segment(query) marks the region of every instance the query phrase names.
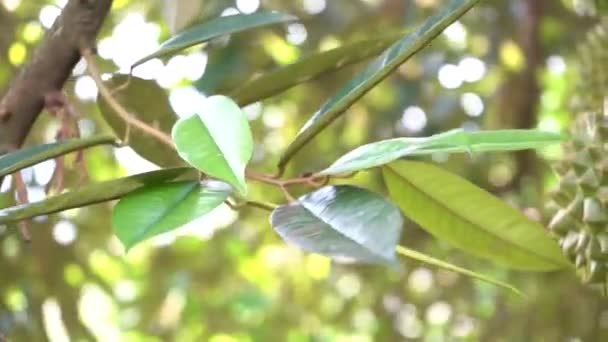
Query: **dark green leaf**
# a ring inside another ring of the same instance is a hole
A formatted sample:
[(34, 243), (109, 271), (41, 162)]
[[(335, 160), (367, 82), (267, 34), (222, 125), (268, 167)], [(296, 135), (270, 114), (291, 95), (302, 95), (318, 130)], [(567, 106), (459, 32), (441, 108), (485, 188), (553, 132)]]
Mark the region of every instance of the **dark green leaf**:
[(0, 178), (7, 175), (41, 162), (47, 160), (76, 151), (99, 145), (108, 144), (117, 144), (116, 140), (113, 136), (105, 135), (100, 136), (95, 136), (87, 138), (61, 141), (61, 142), (37, 145), (21, 149), (13, 153), (0, 156)]
[(196, 181), (181, 182), (157, 184), (140, 189), (122, 198), (114, 208), (112, 218), (114, 232), (126, 248), (128, 250), (138, 243), (157, 235), (173, 230), (206, 214), (224, 202), (232, 189), (227, 184), (216, 181), (210, 181), (203, 183)]
[(293, 64), (282, 67), (258, 77), (246, 83), (232, 92), (231, 96), (239, 105), (244, 106), (263, 99), (271, 97), (290, 88), (346, 66), (363, 60), (376, 55), (402, 36), (402, 31), (388, 35), (352, 43), (329, 50), (312, 54)]
[(419, 252), (402, 246), (397, 246), (396, 251), (399, 254), (405, 257), (415, 260), (450, 271), (489, 283), (509, 290), (522, 297), (523, 293), (513, 286), (508, 284), (476, 272), (454, 265)]
[(279, 169), (283, 169), (287, 161), (307, 143), (339, 116), (343, 113), (355, 102), (385, 78), (393, 71), (427, 45), (447, 27), (459, 18), (475, 5), (480, 0), (453, 0), (445, 5), (440, 13), (427, 19), (425, 23), (413, 32), (395, 43), (364, 70), (352, 79), (333, 97), (322, 106), (304, 126), (282, 156), (279, 162)]
[(457, 176), (430, 164), (408, 161), (398, 161), (383, 167), (383, 175), (391, 197), (407, 216), (436, 237), (446, 241), (459, 248), (474, 255), (492, 260), (505, 266), (516, 269), (534, 271), (547, 271), (568, 267), (569, 263), (564, 257), (556, 243), (544, 230), (541, 225), (529, 219), (517, 210), (484, 190)]
[(23, 220), (42, 215), (47, 215), (66, 210), (104, 202), (119, 198), (127, 194), (144, 186), (165, 182), (181, 177), (195, 178), (194, 170), (190, 168), (175, 168), (149, 172), (119, 179), (88, 185), (77, 190), (50, 197), (42, 201), (29, 204), (21, 205), (0, 210), (0, 224), (10, 222)]
[(189, 28), (179, 33), (168, 40), (161, 45), (159, 50), (137, 61), (132, 67), (133, 68), (151, 59), (173, 54), (195, 45), (203, 43), (215, 38), (256, 28), (275, 24), (288, 22), (298, 20), (293, 16), (277, 12), (257, 12), (257, 13), (246, 15), (240, 15), (223, 16)]
[[(110, 89), (116, 89), (114, 96), (118, 102), (136, 118), (168, 134), (178, 118), (170, 104), (166, 92), (154, 80), (146, 80), (126, 75), (115, 75), (104, 84)], [(155, 164), (162, 167), (170, 167), (181, 166), (185, 164), (173, 149), (151, 136), (131, 126), (127, 141), (130, 147), (142, 157)], [(126, 139), (127, 127), (125, 122), (108, 104), (103, 96), (98, 96), (98, 102), (101, 113), (119, 139)]]
[(467, 132), (461, 129), (457, 129), (425, 138), (398, 138), (381, 141), (361, 146), (341, 157), (328, 168), (320, 172), (321, 175), (332, 175), (358, 171), (387, 164), (397, 159), (408, 156), (425, 155), (441, 152), (448, 153), (466, 152), (470, 153), (483, 152), (513, 151), (518, 150), (539, 148), (551, 144), (559, 143), (563, 140), (563, 136), (557, 133), (547, 132), (536, 130), (506, 130)]
[(189, 163), (209, 176), (226, 181), (235, 187), (244, 195), (247, 190), (245, 176), (245, 168), (252, 156), (253, 150), (253, 141), (247, 117), (238, 106), (230, 99), (224, 96), (213, 96), (206, 99), (200, 114), (181, 119), (177, 122), (173, 129), (172, 135), (180, 156)]
[(298, 201), (275, 209), (271, 215), (271, 224), (280, 236), (285, 240), (295, 244), (304, 250), (325, 255), (331, 257), (343, 257), (366, 263), (384, 263), (391, 264), (395, 262), (395, 248), (398, 242), (403, 222), (398, 209), (379, 195), (358, 187), (344, 185), (342, 186), (327, 186), (307, 195), (300, 197)]

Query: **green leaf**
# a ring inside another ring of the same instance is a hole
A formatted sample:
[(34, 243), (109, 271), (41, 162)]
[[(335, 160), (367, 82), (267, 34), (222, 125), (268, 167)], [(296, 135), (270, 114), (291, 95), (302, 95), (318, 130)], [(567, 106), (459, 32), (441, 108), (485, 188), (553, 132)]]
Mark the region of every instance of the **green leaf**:
[(608, 13), (608, 0), (595, 0), (597, 9), (600, 14), (604, 15)]
[(547, 234), (539, 223), (530, 220), (517, 210), (484, 190), (457, 176), (430, 164), (408, 161), (398, 161), (383, 167), (383, 174), (390, 196), (406, 215), (437, 238), (444, 240), (471, 254), (488, 259), (510, 268), (533, 271), (549, 271), (567, 267), (570, 265), (564, 257), (555, 241)]
[(485, 275), (454, 265), (419, 252), (402, 246), (396, 246), (396, 252), (405, 257), (415, 260), (450, 271), (495, 285), (507, 289), (520, 296), (523, 296), (523, 293), (513, 286), (504, 282), (497, 280)]
[(50, 197), (42, 201), (21, 205), (0, 210), (0, 224), (23, 220), (42, 215), (47, 215), (70, 209), (83, 207), (84, 206), (108, 201), (120, 198), (133, 191), (145, 186), (165, 182), (181, 177), (196, 178), (192, 168), (174, 168), (149, 172), (105, 182), (97, 183), (82, 187), (77, 190)]
[(329, 167), (318, 174), (323, 175), (331, 175), (354, 172), (387, 164), (397, 159), (409, 156), (427, 155), (440, 152), (446, 153), (469, 152), (467, 153), (486, 152), (511, 151), (544, 147), (549, 144), (560, 143), (564, 138), (561, 134), (536, 130), (504, 130), (467, 132), (461, 129), (456, 129), (428, 137), (422, 138), (396, 138), (372, 143), (361, 146), (341, 157)]
[[(168, 134), (178, 119), (170, 104), (166, 92), (156, 82), (126, 75), (115, 75), (104, 83), (110, 90), (117, 89), (114, 93), (115, 99), (134, 117)], [(153, 137), (131, 126), (127, 142), (130, 147), (143, 158), (161, 167), (170, 167), (183, 166), (184, 162), (171, 147), (164, 144)], [(127, 132), (127, 126), (125, 122), (108, 104), (103, 96), (98, 96), (98, 102), (101, 113), (118, 138), (125, 139)]]
[(0, 156), (0, 178), (20, 170), (47, 160), (76, 151), (99, 145), (110, 144), (117, 144), (116, 140), (113, 136), (107, 135), (100, 135), (87, 138), (61, 141), (53, 143), (37, 145), (21, 149), (13, 153), (7, 154)]
[(425, 23), (413, 32), (394, 44), (374, 61), (364, 70), (352, 79), (333, 97), (322, 106), (304, 126), (282, 156), (278, 165), (282, 171), (288, 160), (313, 138), (339, 116), (343, 113), (355, 102), (388, 76), (393, 71), (427, 45), (447, 27), (463, 15), (480, 0), (452, 0), (449, 4), (445, 5), (440, 13), (427, 19)]
[(173, 129), (172, 135), (180, 156), (190, 164), (209, 176), (225, 181), (232, 185), (243, 195), (247, 192), (245, 176), (245, 168), (252, 156), (253, 150), (253, 141), (247, 117), (238, 106), (230, 98), (223, 96), (213, 96), (206, 99), (200, 114), (181, 119), (177, 122)]
[(403, 222), (402, 217), (398, 209), (379, 195), (364, 189), (352, 186), (343, 185), (341, 186), (326, 186), (312, 193), (300, 197), (297, 202), (282, 206), (274, 210), (271, 215), (271, 224), (280, 236), (285, 240), (295, 244), (304, 250), (325, 255), (331, 257), (344, 257), (366, 263), (376, 263), (395, 264), (395, 248), (398, 242)]
[(157, 51), (137, 61), (132, 67), (133, 68), (149, 60), (173, 54), (195, 45), (200, 44), (221, 36), (246, 31), (252, 29), (275, 24), (288, 22), (298, 20), (293, 16), (277, 12), (255, 12), (257, 13), (246, 15), (240, 15), (222, 16), (199, 25), (193, 26), (179, 33), (163, 43)]
[(112, 218), (114, 232), (128, 251), (136, 244), (154, 236), (173, 230), (206, 214), (224, 202), (230, 193), (230, 187), (224, 183), (216, 181), (208, 181), (202, 184), (197, 181), (188, 181), (171, 183), (157, 184), (140, 189), (122, 198), (114, 208)]
[(363, 60), (378, 54), (403, 35), (403, 31), (375, 38), (355, 42), (329, 50), (312, 54), (291, 65), (284, 66), (255, 78), (232, 92), (230, 96), (240, 105), (244, 106), (263, 99), (271, 97), (299, 84), (312, 80), (322, 75)]

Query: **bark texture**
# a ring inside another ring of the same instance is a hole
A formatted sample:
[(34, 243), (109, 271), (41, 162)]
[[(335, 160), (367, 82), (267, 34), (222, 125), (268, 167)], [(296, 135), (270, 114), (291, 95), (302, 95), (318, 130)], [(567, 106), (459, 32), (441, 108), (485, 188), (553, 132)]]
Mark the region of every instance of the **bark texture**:
[(12, 82), (6, 93), (0, 102), (0, 155), (21, 146), (36, 119), (44, 107), (45, 95), (61, 91), (73, 68), (80, 59), (80, 52), (82, 48), (94, 46), (95, 40), (98, 32), (111, 7), (113, 0), (70, 0), (29, 60)]

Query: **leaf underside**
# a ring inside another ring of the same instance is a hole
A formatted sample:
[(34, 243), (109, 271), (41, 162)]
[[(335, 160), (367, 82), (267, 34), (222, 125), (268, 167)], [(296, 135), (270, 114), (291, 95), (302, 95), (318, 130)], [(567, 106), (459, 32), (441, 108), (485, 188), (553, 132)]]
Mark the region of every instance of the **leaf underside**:
[(142, 241), (152, 237), (175, 229), (213, 210), (225, 201), (230, 192), (230, 186), (220, 182), (207, 182), (202, 184), (197, 181), (180, 182), (157, 184), (140, 189), (122, 198), (113, 210), (112, 219), (114, 232), (127, 250)]
[(365, 263), (374, 263), (395, 264), (395, 247), (398, 242), (403, 222), (399, 210), (380, 196), (367, 190), (349, 185), (327, 186), (307, 195), (300, 197), (297, 202), (282, 206), (273, 211), (270, 219), (273, 227), (283, 239), (298, 246), (304, 250), (336, 258), (345, 258)]
[(529, 219), (517, 210), (484, 190), (457, 176), (430, 164), (408, 161), (398, 161), (383, 167), (383, 174), (390, 196), (406, 215), (438, 239), (444, 240), (456, 247), (476, 256), (488, 259), (514, 269), (534, 271), (548, 271), (569, 267), (569, 263), (563, 256), (555, 241), (545, 232), (540, 224)]
[(414, 156), (431, 155), (435, 153), (468, 153), (513, 151), (538, 148), (562, 142), (564, 138), (561, 134), (536, 130), (504, 130), (467, 132), (461, 129), (456, 129), (428, 137), (418, 138), (396, 138), (367, 144), (359, 147), (342, 156), (329, 167), (318, 174), (323, 175), (332, 175), (355, 172), (383, 165), (403, 157)]
[(232, 100), (224, 96), (213, 96), (206, 99), (200, 113), (187, 118), (180, 119), (173, 128), (172, 136), (180, 156), (190, 164), (209, 176), (225, 181), (234, 186), (242, 194), (246, 194), (247, 190), (245, 176), (245, 168), (252, 156), (253, 150), (253, 140), (246, 115), (242, 111)]

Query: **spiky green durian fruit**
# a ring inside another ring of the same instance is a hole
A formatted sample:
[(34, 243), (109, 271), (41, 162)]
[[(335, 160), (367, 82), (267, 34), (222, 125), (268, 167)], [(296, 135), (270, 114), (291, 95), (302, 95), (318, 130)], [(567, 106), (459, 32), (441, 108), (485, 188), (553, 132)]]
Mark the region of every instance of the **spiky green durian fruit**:
[(580, 115), (576, 122), (572, 131), (572, 140), (566, 143), (564, 147), (564, 158), (555, 168), (560, 178), (558, 188), (552, 192), (552, 206), (557, 209), (548, 225), (551, 230), (559, 239), (560, 246), (565, 254), (576, 266), (586, 282), (605, 282), (608, 274), (608, 117), (602, 113), (586, 113)]
[(604, 17), (601, 23), (587, 33), (587, 37), (584, 44), (580, 45), (578, 49), (580, 79), (574, 99), (573, 106), (575, 110), (584, 112), (593, 111), (602, 111), (608, 90), (608, 17)]
[(587, 41), (580, 49), (581, 62), (580, 67), (581, 80), (578, 88), (574, 106), (580, 114), (574, 120), (570, 140), (564, 144), (564, 158), (554, 167), (559, 177), (559, 185), (551, 194), (551, 201), (547, 204), (553, 214), (548, 226), (559, 240), (560, 246), (565, 255), (573, 262), (584, 282), (605, 284), (608, 280), (608, 107), (608, 78), (608, 20), (603, 23), (589, 33)]

